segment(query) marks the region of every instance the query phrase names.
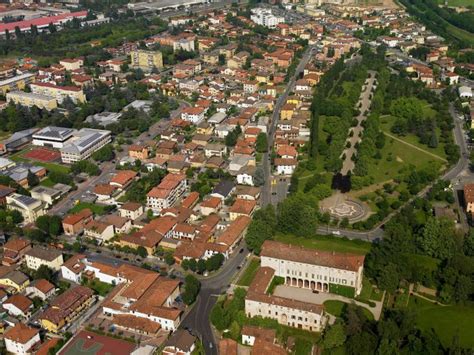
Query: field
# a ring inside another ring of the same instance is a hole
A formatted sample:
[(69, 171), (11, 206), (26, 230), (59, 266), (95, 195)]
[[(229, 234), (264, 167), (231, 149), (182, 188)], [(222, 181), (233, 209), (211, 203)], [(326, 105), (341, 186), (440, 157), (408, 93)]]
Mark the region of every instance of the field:
[(76, 213), (84, 209), (89, 208), (94, 214), (101, 215), (105, 214), (107, 211), (105, 206), (89, 203), (80, 202), (69, 211), (71, 213)]
[(452, 345), (453, 337), (458, 337), (460, 346), (474, 348), (474, 337), (471, 335), (474, 328), (474, 305), (466, 306), (443, 306), (437, 305), (417, 297), (410, 297), (408, 308), (414, 309), (416, 316), (416, 324), (422, 329), (428, 331), (432, 329), (439, 337), (444, 346)]
[(274, 237), (274, 240), (285, 243), (312, 249), (319, 249), (327, 251), (332, 251), (344, 253), (353, 253), (363, 255), (367, 254), (370, 250), (372, 244), (358, 240), (350, 240), (345, 238), (341, 238), (328, 236), (319, 236), (302, 238), (291, 235), (283, 235), (279, 234)]
[(42, 166), (48, 170), (49, 171), (55, 171), (57, 172), (66, 174), (70, 172), (70, 168), (67, 166), (55, 163), (49, 162), (45, 162), (27, 159), (24, 154), (28, 154), (31, 150), (32, 149), (28, 148), (14, 154), (9, 157), (12, 160), (16, 162), (27, 162), (35, 165)]
[(248, 265), (237, 282), (237, 285), (242, 286), (249, 286), (253, 279), (257, 271), (260, 266), (260, 262), (257, 258), (253, 258)]
[[(333, 300), (329, 300), (324, 302), (325, 309), (328, 313), (337, 317), (341, 317), (343, 313), (344, 307), (348, 304), (341, 301)], [(363, 307), (359, 307), (362, 308), (364, 313), (368, 319), (373, 319), (373, 315), (370, 311)]]
[(64, 355), (74, 355), (83, 354), (87, 355), (104, 354), (114, 354), (121, 355), (130, 354), (134, 350), (136, 346), (134, 343), (119, 339), (116, 339), (87, 331), (81, 331), (71, 339), (67, 346), (60, 351), (59, 354)]

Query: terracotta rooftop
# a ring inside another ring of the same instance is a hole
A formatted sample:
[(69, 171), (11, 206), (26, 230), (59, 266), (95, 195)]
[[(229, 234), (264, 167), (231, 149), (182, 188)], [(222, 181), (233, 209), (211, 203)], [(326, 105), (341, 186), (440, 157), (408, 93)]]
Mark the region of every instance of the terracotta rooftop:
[(34, 280), (29, 286), (30, 287), (34, 287), (36, 288), (43, 293), (46, 294), (55, 288), (55, 286), (45, 279), (36, 279), (38, 280)]
[(217, 239), (217, 243), (225, 245), (229, 247), (235, 244), (236, 241), (241, 237), (251, 221), (251, 218), (247, 216), (238, 216), (227, 228)]
[(25, 239), (17, 238), (19, 239), (11, 239), (5, 243), (4, 247), (2, 248), (18, 252), (27, 247), (31, 245), (30, 241)]
[(122, 170), (124, 171), (120, 171), (112, 178), (111, 183), (114, 183), (120, 185), (125, 185), (131, 181), (137, 176), (137, 172), (136, 172), (132, 170)]
[(33, 304), (33, 302), (27, 297), (21, 294), (15, 294), (10, 297), (3, 303), (4, 305), (8, 304), (12, 304), (13, 305), (24, 313), (26, 313)]
[(125, 202), (120, 208), (120, 209), (128, 211), (135, 211), (139, 209), (139, 208), (143, 206), (139, 203), (133, 202)]
[(63, 219), (63, 223), (69, 225), (74, 225), (81, 221), (90, 217), (94, 214), (92, 212), (90, 209), (86, 208), (77, 213), (68, 215)]
[(4, 338), (21, 344), (25, 344), (29, 341), (39, 333), (39, 329), (33, 328), (26, 325), (22, 323), (17, 323), (15, 326), (7, 330), (4, 335)]
[(235, 200), (234, 204), (230, 207), (229, 212), (234, 213), (242, 214), (247, 216), (251, 214), (255, 208), (256, 206), (256, 200), (252, 200), (240, 199), (239, 198)]
[(267, 240), (263, 243), (261, 257), (268, 257), (296, 262), (322, 266), (344, 270), (348, 270), (356, 272), (363, 266), (365, 257), (361, 255), (331, 252), (314, 249), (309, 249), (273, 241)]

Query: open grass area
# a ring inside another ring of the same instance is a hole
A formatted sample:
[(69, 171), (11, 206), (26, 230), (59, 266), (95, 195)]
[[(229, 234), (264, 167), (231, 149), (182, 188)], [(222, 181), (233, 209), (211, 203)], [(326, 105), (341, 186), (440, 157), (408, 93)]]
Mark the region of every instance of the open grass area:
[(237, 285), (242, 286), (249, 286), (253, 280), (257, 271), (260, 266), (260, 260), (256, 258), (251, 259), (251, 260), (246, 268), (237, 282)]
[(106, 206), (99, 205), (91, 203), (80, 202), (72, 208), (69, 212), (72, 213), (76, 213), (84, 209), (89, 208), (94, 214), (101, 215), (106, 214), (107, 210)]
[(55, 185), (55, 183), (49, 178), (47, 178), (43, 180), (40, 182), (41, 187), (42, 186), (51, 187)]
[(458, 337), (460, 346), (474, 348), (474, 337), (472, 333), (474, 328), (474, 304), (466, 305), (440, 306), (415, 296), (411, 296), (408, 307), (414, 310), (416, 315), (416, 323), (422, 330), (430, 331), (432, 328), (445, 346), (451, 345), (454, 337)]
[(366, 300), (381, 301), (383, 294), (383, 292), (374, 287), (373, 286), (369, 279), (365, 276), (363, 276), (362, 290), (360, 294), (357, 298), (362, 300)]
[(319, 249), (327, 251), (332, 251), (344, 253), (351, 253), (363, 255), (367, 254), (370, 251), (371, 243), (358, 240), (351, 240), (343, 238), (328, 236), (318, 236), (304, 238), (291, 235), (286, 235), (278, 234), (274, 236), (274, 240), (284, 243), (301, 246), (306, 248), (315, 249)]
[[(333, 300), (329, 300), (324, 302), (325, 309), (328, 313), (337, 317), (341, 317), (343, 313), (344, 309), (344, 307), (348, 304), (341, 301)], [(367, 317), (367, 318), (372, 320), (373, 319), (373, 315), (370, 311), (363, 307), (358, 306), (358, 307), (362, 308), (364, 313)]]

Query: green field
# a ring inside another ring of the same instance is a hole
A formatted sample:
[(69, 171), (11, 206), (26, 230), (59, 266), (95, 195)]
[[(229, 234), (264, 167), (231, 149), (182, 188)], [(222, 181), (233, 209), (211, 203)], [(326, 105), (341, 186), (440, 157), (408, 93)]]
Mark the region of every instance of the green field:
[(416, 315), (416, 324), (422, 329), (428, 331), (432, 329), (439, 337), (443, 345), (447, 346), (451, 345), (454, 337), (458, 337), (460, 346), (474, 348), (474, 338), (473, 334), (474, 324), (474, 305), (466, 306), (457, 305), (455, 306), (440, 306), (420, 298), (412, 296), (409, 301), (409, 307), (415, 311)]
[(105, 214), (107, 211), (106, 206), (99, 205), (91, 203), (80, 202), (69, 211), (71, 213), (76, 213), (84, 209), (89, 208), (94, 214), (101, 215)]
[(365, 276), (363, 276), (362, 290), (360, 294), (357, 298), (357, 299), (364, 300), (368, 300), (381, 301), (383, 294), (383, 292), (373, 287), (373, 286), (369, 279)]
[(291, 235), (285, 235), (279, 234), (274, 236), (274, 240), (284, 243), (301, 246), (306, 248), (315, 249), (319, 249), (327, 251), (332, 251), (344, 253), (351, 253), (363, 255), (367, 254), (370, 250), (372, 244), (358, 240), (352, 240), (329, 236), (318, 236), (302, 238)]
[(259, 259), (253, 258), (248, 265), (237, 282), (237, 285), (242, 286), (249, 286), (254, 278), (255, 275), (257, 271), (260, 266), (260, 262)]

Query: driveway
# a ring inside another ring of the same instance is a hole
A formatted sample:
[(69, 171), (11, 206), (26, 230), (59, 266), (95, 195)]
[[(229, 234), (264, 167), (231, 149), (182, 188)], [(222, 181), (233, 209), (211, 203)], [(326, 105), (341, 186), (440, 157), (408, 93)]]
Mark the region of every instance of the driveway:
[(379, 302), (373, 301), (376, 305), (375, 307), (371, 307), (367, 304), (353, 299), (334, 294), (321, 292), (317, 294), (313, 293), (311, 290), (300, 288), (292, 287), (284, 285), (278, 285), (275, 289), (273, 294), (281, 297), (288, 298), (304, 302), (318, 304), (322, 304), (326, 301), (333, 300), (339, 301), (350, 304), (350, 303), (354, 303), (357, 305), (367, 309), (373, 314), (375, 320), (379, 320), (383, 306), (383, 301)]

